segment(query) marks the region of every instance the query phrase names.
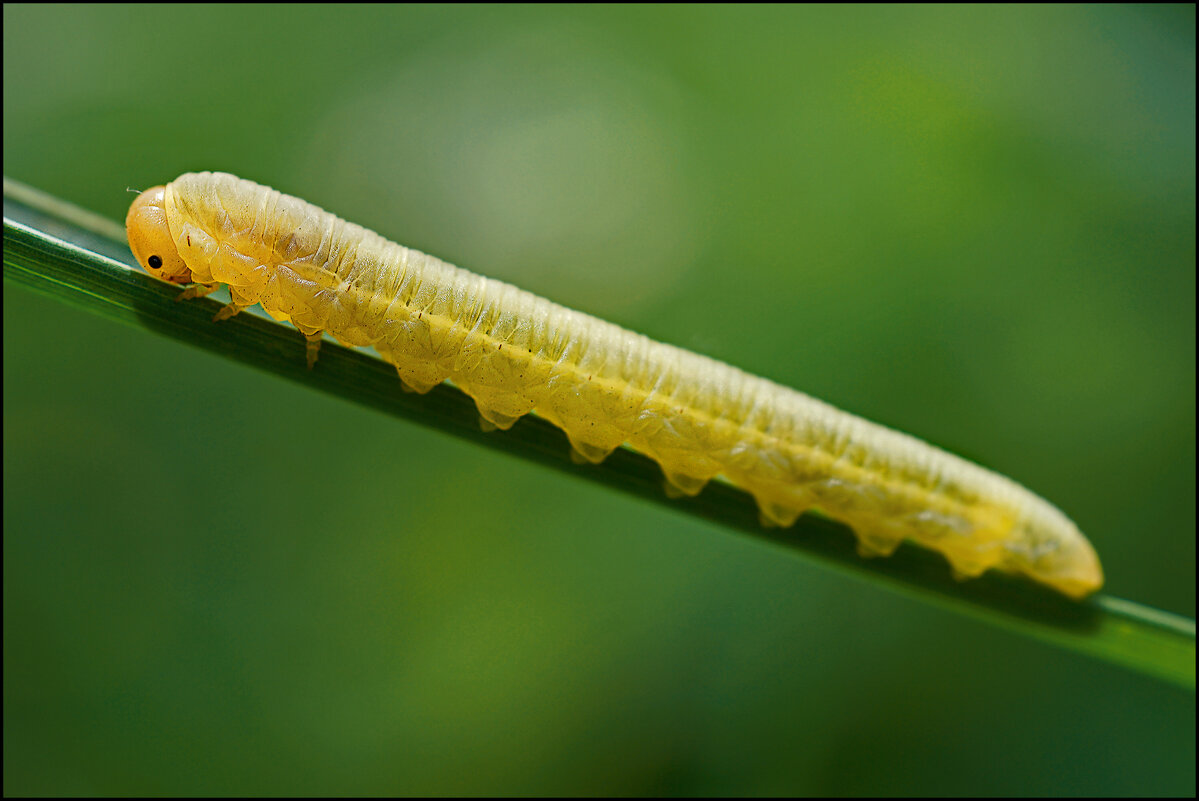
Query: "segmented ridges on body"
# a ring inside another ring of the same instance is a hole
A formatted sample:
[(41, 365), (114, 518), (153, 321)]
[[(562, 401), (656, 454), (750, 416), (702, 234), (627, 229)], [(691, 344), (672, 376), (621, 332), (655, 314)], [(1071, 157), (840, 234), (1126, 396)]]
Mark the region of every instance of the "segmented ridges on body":
[[(823, 499), (818, 492), (804, 497), (805, 478), (793, 465), (818, 454), (831, 464), (810, 466), (813, 472), (830, 473), (849, 483), (848, 494), (870, 482), (854, 479), (854, 473), (870, 473), (869, 459), (890, 462), (862, 444), (872, 437), (887, 439), (893, 434), (798, 393), (715, 361), (626, 332), (611, 324), (571, 311), (502, 282), (485, 279), (422, 254), (392, 245), (368, 270), (348, 267), (348, 274), (372, 273), (374, 293), (362, 286), (366, 306), (386, 304), (392, 311), (409, 284), (434, 279), (438, 291), (422, 303), (404, 304), (401, 313), (431, 327), (444, 325), (439, 341), (453, 343), (430, 364), (403, 365), (405, 348), (395, 353), (397, 321), (378, 319), (370, 338), (399, 364), (401, 375), (419, 387), (450, 378), (479, 400), (482, 412), (501, 425), (533, 408), (567, 430), (578, 451), (601, 456), (625, 440), (658, 459), (682, 491), (691, 494), (717, 473), (729, 472), (753, 488), (759, 466), (751, 461), (738, 465), (735, 445), (749, 437), (789, 458), (792, 465), (780, 465), (780, 480), (794, 489), (789, 498), (762, 495), (763, 506), (774, 503), (780, 524)], [(646, 410), (661, 409), (649, 418), (671, 420), (671, 407), (692, 430), (675, 440), (695, 451), (709, 450), (695, 445), (696, 427), (723, 427), (730, 418), (738, 422), (723, 436), (731, 441), (722, 458), (707, 458), (707, 464), (673, 459), (663, 443), (670, 444), (670, 437), (655, 437), (636, 422)], [(527, 351), (530, 358), (549, 365), (546, 373), (518, 386), (509, 381), (496, 388), (480, 380), (478, 364), (457, 365), (465, 350), (498, 351), (501, 345)], [(598, 377), (626, 390), (615, 402), (628, 404), (625, 420), (613, 422), (610, 409), (574, 414), (554, 406), (552, 389), (557, 383), (593, 381)], [(954, 457), (921, 444), (918, 463), (903, 471), (924, 480), (920, 483), (901, 475), (891, 495), (910, 495), (909, 503), (938, 492), (938, 478), (949, 470)], [(504, 310), (525, 322), (524, 336), (495, 330), (495, 317)], [(606, 437), (588, 429), (597, 419), (605, 419)], [(398, 276), (400, 281), (381, 292), (381, 276)], [(852, 514), (852, 497), (836, 503), (837, 511)], [(910, 450), (911, 438), (904, 438), (895, 451)], [(632, 387), (648, 387), (635, 398), (627, 397)], [(750, 421), (751, 410), (770, 410)], [(968, 472), (972, 466), (965, 462), (952, 466)], [(953, 506), (963, 506), (960, 498), (945, 498)], [(485, 299), (469, 312), (462, 306)]]

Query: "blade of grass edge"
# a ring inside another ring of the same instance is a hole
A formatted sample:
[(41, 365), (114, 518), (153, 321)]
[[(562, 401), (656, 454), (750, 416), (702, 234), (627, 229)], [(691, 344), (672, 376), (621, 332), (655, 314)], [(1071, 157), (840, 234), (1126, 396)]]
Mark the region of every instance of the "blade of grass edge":
[(215, 325), (210, 318), (221, 305), (211, 299), (176, 304), (178, 289), (157, 281), (132, 266), (121, 225), (5, 178), (4, 280), (127, 325), (139, 327), (202, 347), (357, 403), (629, 493), (773, 543), (837, 571), (1033, 638), (1193, 690), (1195, 685), (1195, 621), (1102, 594), (1079, 604), (1027, 581), (993, 572), (969, 582), (954, 582), (943, 558), (931, 552), (906, 545), (888, 559), (863, 559), (856, 554), (853, 537), (845, 527), (815, 515), (805, 515), (791, 530), (761, 528), (753, 498), (726, 483), (714, 482), (696, 498), (671, 500), (662, 492), (662, 475), (653, 461), (628, 449), (619, 449), (601, 465), (575, 465), (564, 434), (547, 422), (530, 414), (504, 433), (483, 433), (473, 401), (447, 383), (422, 396), (400, 392), (394, 369), (374, 355), (325, 342), (316, 369), (306, 370), (303, 339), (297, 332), (262, 315), (243, 314)]

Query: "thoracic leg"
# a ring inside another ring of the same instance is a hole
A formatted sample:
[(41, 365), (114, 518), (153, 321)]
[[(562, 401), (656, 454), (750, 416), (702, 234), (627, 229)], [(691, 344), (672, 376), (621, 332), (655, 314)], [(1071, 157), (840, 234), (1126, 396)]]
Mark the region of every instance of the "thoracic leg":
[(235, 302), (231, 302), (222, 307), (213, 317), (214, 322), (231, 318), (247, 307), (239, 305)]
[(215, 291), (221, 286), (218, 282), (210, 285), (200, 284), (194, 284), (188, 287), (175, 298), (176, 302), (203, 297)]
[(323, 332), (318, 331), (312, 334), (305, 334), (306, 340), (306, 357), (308, 369), (313, 369), (318, 357)]

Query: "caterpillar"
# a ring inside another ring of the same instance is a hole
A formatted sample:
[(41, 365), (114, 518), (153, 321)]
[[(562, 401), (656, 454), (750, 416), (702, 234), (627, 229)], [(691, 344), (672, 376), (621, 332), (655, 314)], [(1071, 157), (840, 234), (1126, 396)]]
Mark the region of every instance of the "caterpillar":
[(216, 317), (221, 320), (257, 303), (276, 320), (291, 322), (307, 339), (311, 367), (324, 331), (347, 346), (371, 346), (396, 368), (404, 388), (424, 393), (447, 378), (475, 400), (484, 426), (505, 429), (531, 411), (564, 430), (575, 453), (596, 464), (624, 443), (657, 461), (673, 494), (696, 495), (717, 474), (755, 497), (765, 525), (790, 526), (802, 512), (813, 508), (853, 528), (861, 555), (890, 555), (905, 539), (943, 554), (959, 578), (975, 577), (992, 568), (1029, 577), (1076, 599), (1100, 588), (1104, 578), (1096, 552), (1074, 523), (1054, 506), (1013, 481), (909, 436), (844, 412), (804, 394), (695, 353), (655, 341), (496, 280), (485, 278), (395, 243), (299, 199), (226, 173), (189, 173), (139, 194), (125, 219), (128, 239), (137, 262), (155, 278), (188, 287), (182, 297), (199, 297), (227, 284), (232, 300)]

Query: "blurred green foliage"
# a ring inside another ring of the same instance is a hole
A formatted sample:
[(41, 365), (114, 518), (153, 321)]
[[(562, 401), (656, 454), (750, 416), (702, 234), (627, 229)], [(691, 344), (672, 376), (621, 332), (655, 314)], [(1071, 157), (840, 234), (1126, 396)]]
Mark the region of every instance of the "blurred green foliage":
[[(1019, 479), (1069, 512), (1098, 546), (1113, 594), (1195, 616), (1195, 120), (1194, 7), (72, 7), (4, 6), (4, 173), (118, 220), (137, 189), (193, 169), (224, 169), (298, 195), (402, 242), (649, 334), (718, 357), (960, 452)], [(1194, 695), (851, 582), (704, 523), (283, 383), (272, 377), (6, 287), (4, 295), (4, 789), (7, 794), (498, 793), (671, 794), (1193, 794)]]

